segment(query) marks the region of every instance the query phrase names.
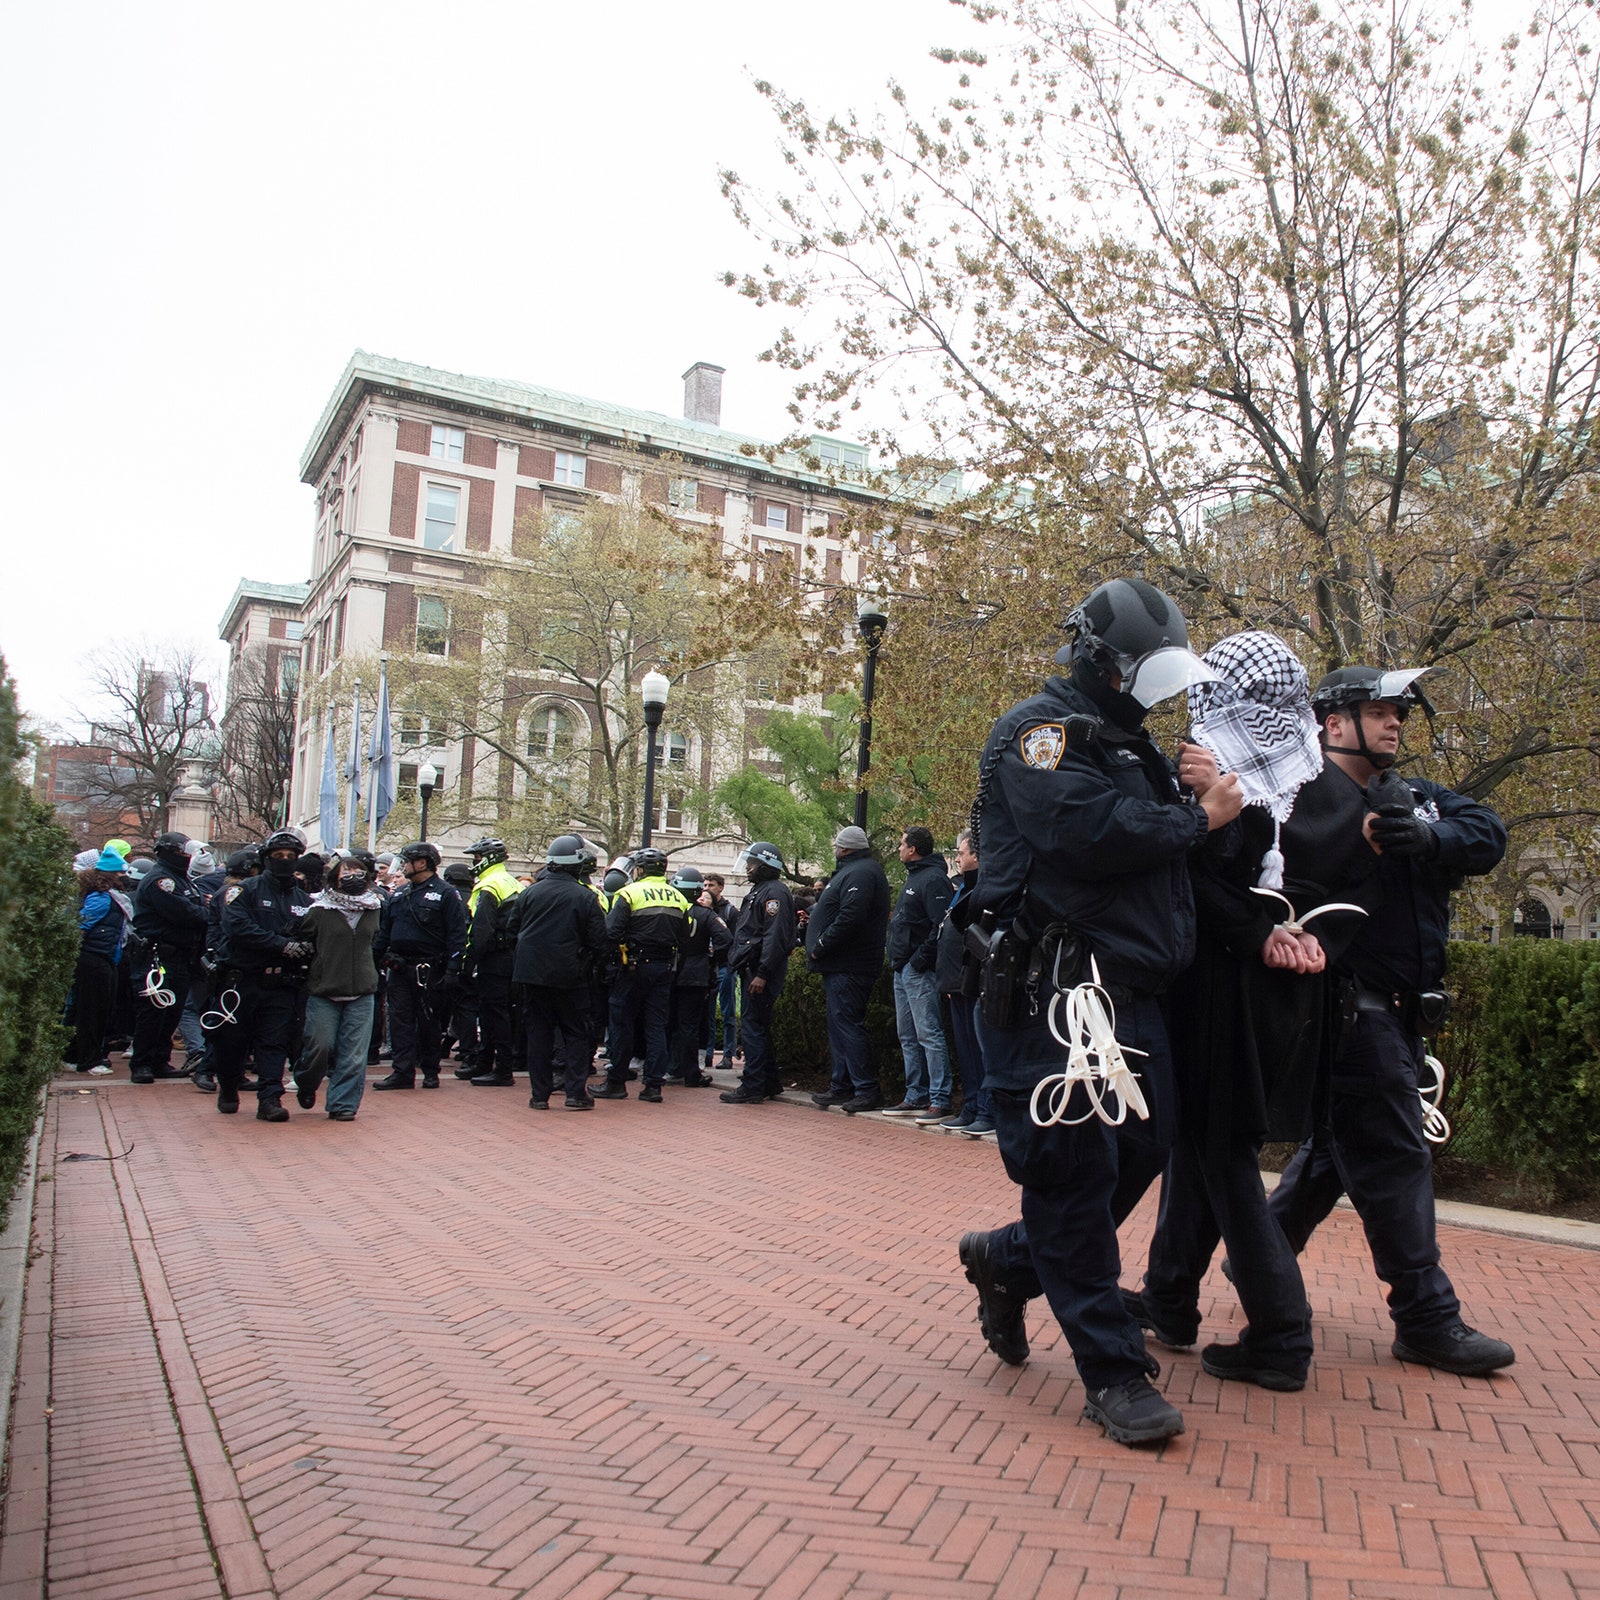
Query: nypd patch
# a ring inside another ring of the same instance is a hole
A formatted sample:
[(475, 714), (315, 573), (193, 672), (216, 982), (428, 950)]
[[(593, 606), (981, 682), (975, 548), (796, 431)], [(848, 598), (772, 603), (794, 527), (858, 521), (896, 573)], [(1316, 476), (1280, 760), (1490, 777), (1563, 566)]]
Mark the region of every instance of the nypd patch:
[(768, 916), (773, 916), (777, 914), (779, 907), (779, 903), (774, 897), (766, 902), (765, 913)]
[(1030, 728), (1020, 736), (1020, 752), (1026, 765), (1043, 770), (1056, 770), (1066, 747), (1065, 729), (1061, 724), (1047, 723)]
[(163, 878), (158, 881), (156, 886), (158, 891), (165, 893), (173, 893), (176, 886), (174, 880), (170, 878)]
[(242, 885), (236, 884), (229, 887), (225, 893), (225, 903), (230, 903), (239, 896), (242, 890)]

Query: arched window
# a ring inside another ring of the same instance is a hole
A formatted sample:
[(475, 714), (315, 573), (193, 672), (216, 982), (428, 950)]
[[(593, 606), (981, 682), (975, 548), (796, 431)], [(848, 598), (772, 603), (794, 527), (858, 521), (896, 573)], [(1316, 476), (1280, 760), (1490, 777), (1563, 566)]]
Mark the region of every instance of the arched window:
[(539, 761), (545, 760), (560, 761), (570, 756), (573, 748), (575, 727), (573, 716), (569, 710), (552, 703), (537, 708), (530, 718), (527, 733), (526, 754), (530, 760)]
[(1514, 930), (1515, 936), (1547, 939), (1552, 936), (1552, 921), (1550, 911), (1541, 900), (1531, 896), (1519, 902), (1516, 908)]

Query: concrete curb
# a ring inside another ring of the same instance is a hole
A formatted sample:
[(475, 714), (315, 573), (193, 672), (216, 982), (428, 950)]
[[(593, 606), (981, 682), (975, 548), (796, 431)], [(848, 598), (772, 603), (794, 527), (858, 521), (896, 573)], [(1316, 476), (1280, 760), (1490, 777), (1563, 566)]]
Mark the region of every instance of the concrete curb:
[(39, 1150), (47, 1101), (42, 1100), (15, 1192), (7, 1225), (0, 1237), (0, 1442), (9, 1439), (11, 1405), (20, 1344), (24, 1291), (31, 1248)]

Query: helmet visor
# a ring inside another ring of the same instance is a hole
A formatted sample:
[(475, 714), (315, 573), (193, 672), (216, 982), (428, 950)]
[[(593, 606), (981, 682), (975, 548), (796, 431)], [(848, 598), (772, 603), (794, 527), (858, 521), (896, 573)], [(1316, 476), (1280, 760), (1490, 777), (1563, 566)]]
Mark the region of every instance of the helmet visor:
[(1175, 646), (1164, 646), (1125, 664), (1121, 658), (1118, 663), (1122, 676), (1122, 690), (1148, 709), (1196, 684), (1221, 680), (1221, 675), (1190, 650)]
[(1415, 683), (1429, 668), (1405, 669), (1384, 672), (1379, 676), (1370, 697), (1374, 701), (1391, 701), (1406, 707), (1416, 698)]

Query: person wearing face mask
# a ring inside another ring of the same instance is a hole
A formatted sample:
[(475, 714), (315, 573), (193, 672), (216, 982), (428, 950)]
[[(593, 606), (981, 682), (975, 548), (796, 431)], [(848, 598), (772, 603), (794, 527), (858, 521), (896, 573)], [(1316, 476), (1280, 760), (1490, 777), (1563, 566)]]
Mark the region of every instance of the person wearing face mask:
[[(1241, 811), (1239, 779), (1220, 777), (1210, 752), (1184, 745), (1190, 792), (1142, 726), (1150, 707), (1215, 673), (1188, 650), (1187, 624), (1172, 599), (1140, 579), (1115, 579), (1095, 589), (1064, 620), (1071, 641), (1055, 659), (1069, 670), (999, 718), (984, 748), (972, 816), (972, 842), (980, 858), (969, 939), (983, 949), (978, 1029), (999, 1148), (1008, 1173), (1021, 1190), (1021, 1220), (961, 1238), (958, 1255), (979, 1296), (979, 1323), (991, 1350), (1011, 1365), (1027, 1361), (1026, 1303), (1043, 1294), (1066, 1334), (1086, 1395), (1084, 1414), (1120, 1444), (1155, 1443), (1183, 1431), (1183, 1417), (1148, 1381), (1159, 1372), (1118, 1286), (1117, 1216), (1158, 1174), (1174, 1132), (1175, 1086), (1160, 997), (1193, 956), (1196, 925), (1187, 858)], [(1078, 1083), (1063, 1104), (1053, 1098), (1070, 1057), (1056, 1026), (1096, 967), (1101, 992), (1114, 1008), (1115, 1035), (1144, 1101), (1115, 1126), (1098, 1114)]]
[(466, 941), (467, 921), (464, 904), (456, 889), (438, 875), (441, 856), (436, 846), (425, 841), (406, 845), (399, 854), (406, 882), (384, 905), (374, 949), (375, 958), (389, 967), (388, 995), (394, 1066), (390, 1074), (372, 1084), (377, 1091), (414, 1089), (419, 1068), (424, 1089), (438, 1089), (442, 1034), (441, 1015), (456, 987)]
[(313, 900), (302, 921), (302, 934), (314, 946), (308, 976), (303, 1051), (295, 1076), (298, 1104), (307, 1111), (314, 1107), (317, 1088), (327, 1078), (326, 1112), (329, 1120), (354, 1121), (365, 1086), (365, 1065), (379, 975), (372, 954), (383, 903), (376, 889), (376, 863), (368, 851), (356, 849), (342, 851), (335, 857), (325, 889)]
[(237, 1112), (245, 1059), (253, 1056), (256, 1072), (257, 1120), (275, 1123), (287, 1121), (290, 1115), (282, 1105), (285, 1066), (294, 1042), (299, 1012), (299, 996), (312, 946), (303, 933), (303, 919), (311, 901), (295, 876), (306, 843), (297, 830), (280, 830), (264, 841), (261, 874), (224, 889), (221, 929), (227, 957), (215, 1001), (219, 1024), (210, 1031), (210, 1055), (218, 1084), (217, 1109), (226, 1114)]

